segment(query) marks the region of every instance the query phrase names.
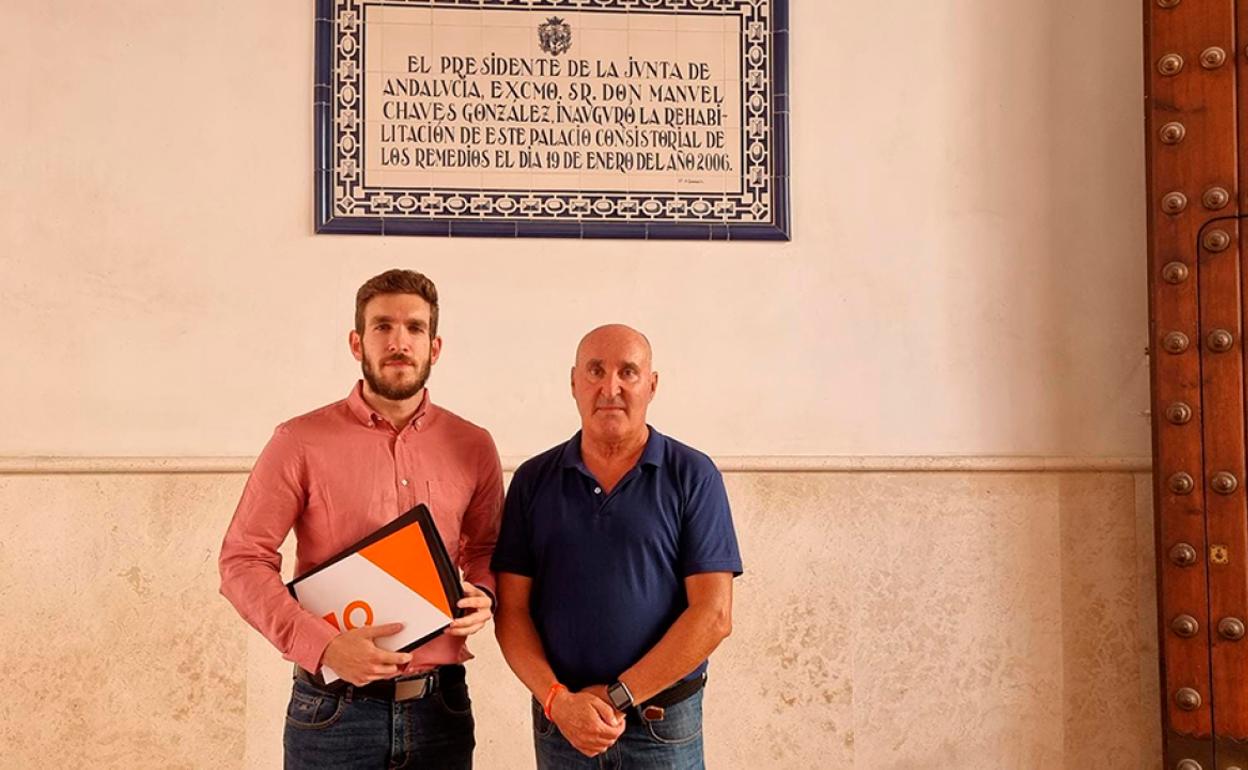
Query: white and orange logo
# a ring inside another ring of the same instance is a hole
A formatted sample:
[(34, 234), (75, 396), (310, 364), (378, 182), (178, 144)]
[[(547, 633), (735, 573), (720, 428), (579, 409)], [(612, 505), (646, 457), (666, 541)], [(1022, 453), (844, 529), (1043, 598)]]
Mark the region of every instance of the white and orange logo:
[[(295, 583), (294, 591), (301, 605), (342, 631), (382, 623), (401, 622), (405, 628), (398, 634), (376, 639), (378, 646), (391, 650), (396, 650), (441, 629), (451, 622), (453, 615), (434, 562), (419, 526), (408, 526)], [(324, 666), (322, 670), (326, 683), (339, 677)]]

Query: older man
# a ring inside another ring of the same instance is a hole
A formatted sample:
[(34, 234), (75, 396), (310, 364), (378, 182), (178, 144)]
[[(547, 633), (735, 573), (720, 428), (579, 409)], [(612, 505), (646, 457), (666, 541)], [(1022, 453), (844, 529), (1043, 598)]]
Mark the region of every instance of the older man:
[[(493, 576), (488, 566), (499, 524), (503, 494), (499, 458), (488, 432), (431, 403), (425, 384), (441, 350), (436, 286), (425, 276), (414, 271), (390, 270), (367, 281), (356, 293), (355, 327), (348, 335), (349, 348), (364, 374), (344, 399), (279, 425), (255, 464), (222, 545), (220, 557), (221, 590), (242, 616), (298, 667), (285, 722), (285, 766), (289, 768), (472, 767), (474, 724), (465, 679), (465, 637), (480, 630), (491, 616)], [(375, 642), (402, 629), (381, 616), (376, 624), (343, 632), (299, 606), (282, 585), (278, 548), (293, 527), (297, 537), (296, 572), (303, 572), (396, 518), (418, 503), (427, 503), (450, 556), (465, 572), (463, 607), (470, 611), (452, 622), (445, 634), (409, 653), (390, 652)], [(318, 673), (323, 665), (334, 669), (343, 679), (328, 686)]]
[(647, 338), (627, 326), (611, 325), (594, 329), (580, 341), (570, 384), (581, 419), (581, 430), (569, 440), (529, 460), (517, 470), (507, 495), (502, 528), (491, 566), (499, 573), (498, 641), (511, 668), (533, 694), (533, 725), (539, 769), (615, 767), (702, 768), (701, 698), (709, 655), (731, 631), (732, 579), (742, 567), (722, 477), (708, 457), (648, 427), (645, 414), (659, 384)]

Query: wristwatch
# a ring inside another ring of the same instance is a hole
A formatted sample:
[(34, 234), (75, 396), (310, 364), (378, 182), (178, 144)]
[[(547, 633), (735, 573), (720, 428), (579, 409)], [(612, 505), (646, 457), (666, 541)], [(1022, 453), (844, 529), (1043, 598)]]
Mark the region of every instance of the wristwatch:
[(622, 681), (618, 681), (607, 688), (607, 692), (608, 698), (612, 706), (618, 711), (623, 712), (634, 705), (633, 695), (627, 686)]

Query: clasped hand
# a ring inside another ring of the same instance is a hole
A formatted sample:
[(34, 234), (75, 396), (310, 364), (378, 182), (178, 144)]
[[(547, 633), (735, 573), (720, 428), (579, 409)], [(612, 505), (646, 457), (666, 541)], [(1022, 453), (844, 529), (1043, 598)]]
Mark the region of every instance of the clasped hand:
[(564, 738), (576, 749), (587, 756), (592, 757), (599, 755), (616, 742), (625, 729), (626, 723), (624, 714), (615, 710), (606, 699), (606, 685), (596, 685), (574, 693), (565, 690), (558, 693), (550, 707), (551, 719), (559, 729)]

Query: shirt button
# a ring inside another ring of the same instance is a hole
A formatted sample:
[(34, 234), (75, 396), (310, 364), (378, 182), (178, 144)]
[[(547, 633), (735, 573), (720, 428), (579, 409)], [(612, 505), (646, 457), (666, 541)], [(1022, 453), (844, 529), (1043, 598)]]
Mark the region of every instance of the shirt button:
[(416, 420), (415, 422), (415, 426), (417, 430), (421, 429), (422, 425), (422, 421), (420, 420)]
[(601, 487), (595, 487), (594, 489), (594, 493), (597, 494), (601, 494)]
[(409, 482), (408, 481), (408, 480), (404, 478), (405, 479), (401, 479), (400, 483), (404, 486), (407, 486)]

